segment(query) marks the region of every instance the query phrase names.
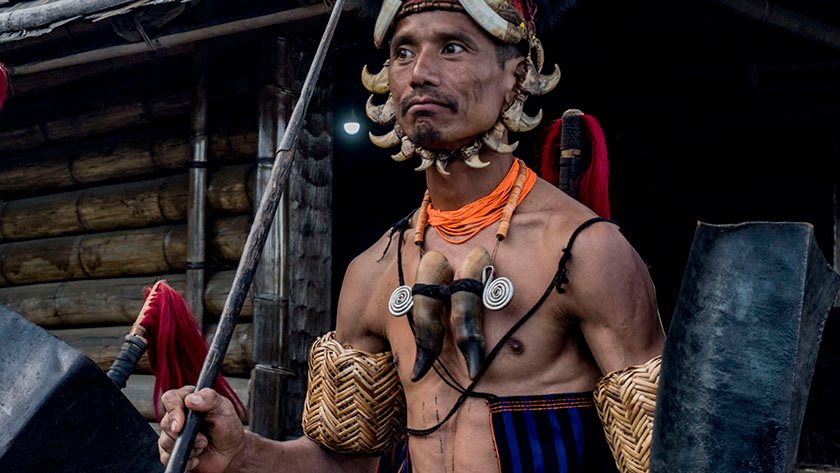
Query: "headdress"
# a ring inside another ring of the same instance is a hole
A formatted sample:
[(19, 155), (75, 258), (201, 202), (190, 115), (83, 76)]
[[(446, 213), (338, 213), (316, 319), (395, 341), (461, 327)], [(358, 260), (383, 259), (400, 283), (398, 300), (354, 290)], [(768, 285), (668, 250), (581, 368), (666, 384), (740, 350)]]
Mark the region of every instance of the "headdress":
[[(541, 75), (544, 59), (544, 52), (535, 32), (535, 16), (537, 8), (533, 1), (525, 0), (385, 0), (379, 13), (374, 30), (374, 43), (381, 48), (390, 34), (395, 20), (424, 11), (438, 10), (459, 11), (468, 15), (483, 29), (498, 41), (514, 45), (524, 45), (527, 50), (525, 74), (518, 78), (513, 102), (503, 111), (495, 125), (473, 143), (452, 152), (436, 152), (419, 147), (408, 138), (396, 123), (395, 105), (391, 96), (381, 105), (374, 105), (372, 95), (366, 106), (366, 113), (371, 120), (383, 126), (394, 126), (393, 130), (382, 136), (370, 135), (371, 141), (377, 146), (386, 148), (400, 145), (400, 151), (391, 157), (398, 161), (404, 161), (415, 155), (422, 157), (422, 163), (415, 169), (421, 172), (434, 164), (441, 173), (447, 174), (446, 167), (452, 158), (462, 158), (469, 167), (480, 168), (487, 166), (478, 157), (480, 149), (485, 146), (498, 153), (512, 153), (518, 143), (508, 144), (503, 142), (505, 131), (520, 132), (531, 131), (541, 122), (542, 110), (532, 117), (525, 113), (524, 104), (528, 97), (549, 92), (558, 84), (560, 76), (560, 69), (556, 64), (551, 74)], [(362, 84), (374, 94), (389, 94), (388, 73), (388, 61), (378, 74), (371, 74), (365, 66), (362, 72)]]

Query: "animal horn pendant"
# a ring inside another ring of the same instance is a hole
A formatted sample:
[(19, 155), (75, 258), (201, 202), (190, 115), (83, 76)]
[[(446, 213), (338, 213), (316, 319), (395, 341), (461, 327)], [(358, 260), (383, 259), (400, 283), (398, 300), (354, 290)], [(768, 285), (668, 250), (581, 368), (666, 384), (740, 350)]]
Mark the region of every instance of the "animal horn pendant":
[(401, 147), (400, 151), (396, 154), (391, 157), (396, 161), (401, 162), (413, 157), (416, 151), (416, 148), (414, 144), (406, 135), (401, 138)]
[(531, 117), (526, 114), (524, 110), (524, 103), (526, 96), (520, 93), (514, 101), (502, 115), (502, 121), (507, 128), (514, 132), (525, 132), (534, 129), (540, 122), (542, 118), (542, 111), (541, 109), (535, 117)]
[[(443, 321), (447, 308), (445, 302), (429, 296), (413, 294), (413, 317), (415, 329), (416, 353), (415, 363), (411, 375), (411, 380), (415, 382), (421, 379), (430, 369), (442, 351), (446, 329)], [(432, 285), (448, 285), (452, 280), (454, 275), (452, 268), (444, 255), (435, 251), (429, 251), (421, 258), (417, 271), (416, 283)]]
[(395, 128), (388, 133), (384, 135), (375, 135), (371, 132), (369, 132), (369, 137), (372, 143), (376, 146), (380, 148), (388, 148), (396, 146), (401, 144), (401, 140)]
[(420, 156), (422, 160), (420, 165), (414, 170), (418, 171), (424, 171), (434, 165), (436, 161), (436, 156), (429, 151), (422, 148), (419, 148), (417, 151)]
[(361, 75), (361, 80), (364, 87), (369, 91), (375, 94), (385, 94), (389, 92), (388, 73), (389, 62), (386, 61), (381, 71), (375, 75), (370, 73), (367, 68), (367, 65), (364, 66)]
[(488, 131), (482, 138), (483, 144), (493, 151), (502, 154), (508, 154), (513, 152), (518, 146), (518, 142), (516, 142), (509, 144), (503, 142), (505, 130), (504, 124), (502, 122), (498, 121), (491, 130)]
[(380, 125), (389, 126), (395, 122), (395, 110), (392, 96), (390, 94), (384, 104), (377, 106), (373, 104), (374, 95), (371, 95), (367, 101), (366, 106), (366, 114), (371, 120)]
[(449, 161), (445, 159), (441, 159), (439, 158), (435, 160), (435, 165), (437, 170), (440, 174), (445, 175), (447, 176), (452, 174), (445, 169), (448, 165)]
[[(486, 345), (482, 327), (483, 323), (482, 295), (467, 291), (458, 291), (451, 294), (451, 322), (455, 335), (455, 340), (466, 361), (470, 379), (475, 380), (478, 375), (484, 360), (485, 350)], [(461, 266), (457, 275), (457, 279), (472, 279), (480, 281), (484, 268), (492, 264), (489, 252), (483, 247), (475, 247), (467, 256)]]

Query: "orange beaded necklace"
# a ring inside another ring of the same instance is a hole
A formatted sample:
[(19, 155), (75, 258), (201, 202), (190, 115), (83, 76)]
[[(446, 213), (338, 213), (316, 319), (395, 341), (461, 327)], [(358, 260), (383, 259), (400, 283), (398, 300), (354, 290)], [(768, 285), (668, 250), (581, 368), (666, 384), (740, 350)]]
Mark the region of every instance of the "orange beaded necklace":
[(471, 239), (482, 230), (497, 221), (501, 220), (496, 235), (499, 241), (506, 238), (513, 212), (532, 189), (536, 181), (536, 174), (525, 165), (520, 159), (516, 159), (505, 177), (491, 193), (461, 208), (450, 211), (435, 210), (431, 205), (428, 189), (419, 210), (418, 221), (415, 231), (415, 244), (423, 246), (427, 224), (436, 230), (442, 239), (453, 244), (461, 244)]

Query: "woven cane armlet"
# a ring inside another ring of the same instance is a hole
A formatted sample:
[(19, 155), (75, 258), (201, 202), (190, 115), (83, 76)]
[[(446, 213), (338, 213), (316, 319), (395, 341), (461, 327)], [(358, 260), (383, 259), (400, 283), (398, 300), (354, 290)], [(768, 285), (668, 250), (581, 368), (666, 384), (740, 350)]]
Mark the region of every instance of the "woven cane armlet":
[(320, 445), (339, 453), (381, 454), (391, 450), (399, 440), (406, 423), (406, 405), (404, 395), (391, 352), (371, 354), (344, 346), (336, 340), (334, 332), (328, 332), (316, 340), (310, 352), (307, 394), (302, 417), (302, 425), (305, 435)]
[(597, 411), (604, 428), (608, 443), (619, 470), (623, 473), (647, 473), (649, 469), (653, 422), (661, 362), (661, 356), (657, 356), (644, 364), (609, 373), (598, 382), (594, 392), (594, 399)]

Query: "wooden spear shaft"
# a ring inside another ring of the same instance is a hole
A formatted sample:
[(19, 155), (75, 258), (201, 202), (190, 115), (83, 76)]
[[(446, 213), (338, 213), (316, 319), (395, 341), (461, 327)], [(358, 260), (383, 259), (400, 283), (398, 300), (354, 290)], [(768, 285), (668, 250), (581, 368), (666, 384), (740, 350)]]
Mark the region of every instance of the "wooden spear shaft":
[[(336, 0), (325, 30), (303, 85), (300, 97), (295, 105), (282, 141), (275, 154), (276, 161), (256, 214), (248, 237), (216, 332), (195, 387), (196, 392), (207, 387), (211, 387), (218, 376), (223, 359), (231, 339), (237, 319), (252, 281), (281, 197), (286, 185), (294, 156), (294, 149), (303, 124), (303, 119), (343, 7), (345, 0)], [(171, 456), (165, 470), (166, 473), (183, 473), (203, 416), (193, 411), (188, 411), (186, 423), (175, 443)]]

